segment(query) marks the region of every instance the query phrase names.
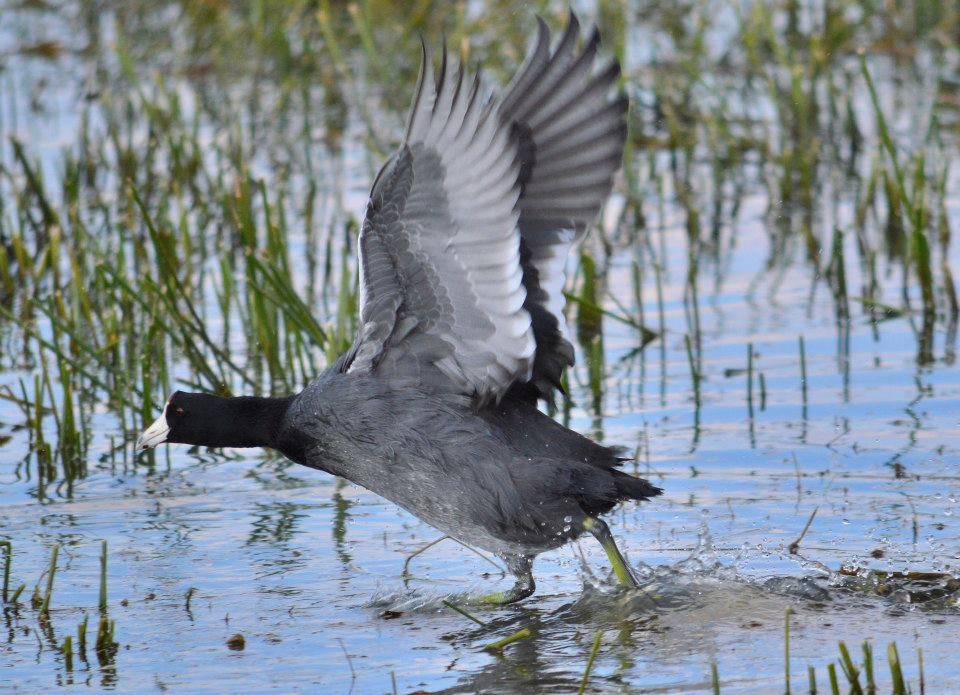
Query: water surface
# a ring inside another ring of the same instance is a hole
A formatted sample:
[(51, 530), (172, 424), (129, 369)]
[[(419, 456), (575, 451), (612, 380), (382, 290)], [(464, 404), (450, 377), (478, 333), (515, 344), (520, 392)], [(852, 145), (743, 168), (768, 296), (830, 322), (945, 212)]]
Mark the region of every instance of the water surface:
[[(358, 486), (256, 451), (166, 449), (138, 460), (131, 449), (142, 414), (119, 409), (92, 386), (85, 412), (84, 476), (42, 475), (35, 440), (14, 400), (0, 398), (0, 538), (13, 541), (11, 588), (27, 584), (18, 606), (6, 604), (1, 683), (24, 693), (54, 687), (131, 692), (328, 691), (573, 692), (579, 687), (595, 635), (602, 635), (589, 686), (595, 692), (709, 692), (714, 661), (725, 693), (784, 691), (784, 618), (790, 608), (790, 668), (795, 692), (807, 686), (806, 666), (815, 666), (821, 690), (843, 639), (860, 663), (863, 640), (873, 645), (879, 682), (888, 684), (886, 648), (894, 640), (916, 693), (921, 647), (927, 692), (960, 689), (957, 587), (948, 577), (960, 574), (958, 423), (960, 388), (947, 312), (940, 309), (931, 345), (923, 346), (920, 283), (882, 243), (883, 203), (864, 228), (877, 245), (873, 270), (856, 234), (859, 198), (873, 164), (860, 157), (860, 188), (844, 177), (841, 157), (818, 164), (817, 208), (808, 215), (823, 255), (811, 261), (797, 214), (770, 179), (790, 170), (791, 161), (748, 155), (718, 181), (707, 149), (688, 152), (694, 202), (675, 173), (677, 151), (647, 143), (584, 249), (596, 268), (596, 299), (608, 313), (595, 325), (580, 304), (569, 311), (579, 350), (560, 417), (575, 429), (636, 454), (626, 468), (664, 487), (665, 495), (641, 506), (624, 505), (609, 516), (611, 527), (646, 587), (639, 593), (617, 589), (601, 550), (588, 540), (542, 555), (535, 564), (538, 593), (516, 606), (476, 611), (481, 627), (442, 604), (466, 593), (501, 589), (511, 582), (489, 562), (448, 540), (412, 560), (411, 577), (403, 578), (404, 559), (438, 536), (435, 530)], [(235, 173), (225, 152), (236, 135), (252, 175), (281, 194), (294, 288), (326, 327), (338, 322), (337, 263), (327, 286), (320, 280), (324, 257), (350, 255), (350, 221), (361, 215), (370, 178), (399, 129), (417, 61), (416, 27), (434, 40), (445, 22), (474, 37), (480, 54), (498, 56), (492, 72), (516, 63), (520, 38), (534, 27), (532, 15), (485, 8), (493, 19), (436, 18), (376, 34), (404, 57), (387, 67), (356, 46), (356, 25), (344, 20), (345, 62), (356, 82), (333, 70), (321, 32), (298, 3), (283, 3), (284, 52), (269, 35), (274, 20), (256, 13), (197, 18), (178, 3), (105, 10), (97, 2), (59, 7), (7, 4), (1, 11), (0, 132), (24, 143), (60, 205), (56, 185), (72, 155), (104, 137), (128, 93), (124, 49), (146, 93), (168, 84), (213, 171)], [(186, 197), (165, 206), (159, 193), (147, 202), (161, 214), (184, 207), (183, 230), (210, 245), (189, 255), (207, 275), (198, 297), (209, 330), (263, 386), (270, 376), (244, 326), (240, 301), (224, 316), (217, 296), (227, 243), (212, 240), (227, 223)], [(614, 45), (625, 44), (638, 133), (664, 138), (669, 125), (653, 119), (654, 102), (676, 77), (669, 57), (689, 45), (640, 2)], [(108, 540), (108, 616), (116, 622), (117, 654), (99, 660), (92, 647), (68, 669), (59, 647), (86, 614), (97, 624), (100, 541)], [(899, 65), (881, 55), (875, 64), (898, 138), (910, 144), (909, 122), (934, 97), (900, 82), (932, 49), (918, 33), (916, 63)], [(31, 401), (40, 356), (14, 320), (0, 319), (0, 383), (19, 396), (21, 379)], [(120, 172), (107, 169), (102, 181), (105, 239), (125, 224)], [(703, 57), (724, 52), (750, 17), (723, 10), (712, 25)], [(35, 584), (43, 592), (52, 545), (61, 548), (48, 620), (28, 602)], [(3, 142), (6, 199), (25, 188), (11, 144)], [(773, 103), (752, 103), (746, 110), (776, 133), (790, 128)], [(31, 226), (23, 207), (10, 201), (0, 209), (5, 237)], [(691, 78), (694, 87), (735, 101), (720, 70)], [(166, 353), (172, 383), (199, 378), (182, 350)], [(947, 170), (943, 214), (949, 229), (958, 223), (957, 177)], [(853, 107), (869, 142), (876, 143), (872, 114), (860, 82)], [(131, 151), (152, 151), (147, 121), (131, 121)], [(583, 297), (586, 262), (572, 257), (570, 292)], [(525, 628), (533, 633), (494, 655), (482, 647)], [(846, 295), (839, 296), (829, 260), (840, 252)], [(867, 308), (879, 303), (900, 309), (883, 321)], [(945, 245), (941, 260), (957, 268), (957, 245)], [(691, 241), (691, 207), (702, 215), (696, 243)], [(940, 574), (911, 581), (877, 573)], [(638, 321), (661, 335), (645, 345)], [(326, 360), (320, 346), (307, 350), (318, 366)], [(789, 551), (816, 510), (796, 555)], [(49, 442), (58, 432), (49, 416), (43, 421)], [(238, 632), (246, 641), (241, 651), (226, 644)], [(937, 56), (957, 65), (955, 48)], [(547, 15), (558, 27), (563, 8)], [(160, 403), (161, 384), (147, 388)]]

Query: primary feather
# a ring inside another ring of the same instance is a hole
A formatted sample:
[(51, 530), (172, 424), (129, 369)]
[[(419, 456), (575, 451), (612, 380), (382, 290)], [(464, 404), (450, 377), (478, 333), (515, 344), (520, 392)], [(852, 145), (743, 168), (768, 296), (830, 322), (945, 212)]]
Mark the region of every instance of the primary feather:
[(581, 238), (609, 193), (625, 136), (626, 99), (613, 90), (620, 70), (615, 62), (597, 71), (595, 63), (599, 38), (595, 28), (578, 51), (579, 23), (573, 15), (555, 49), (550, 50), (550, 32), (540, 19), (536, 44), (503, 97), (485, 91), (480, 75), (452, 65), (445, 50), (436, 82), (430, 54), (424, 46), (420, 75), (403, 143), (377, 176), (360, 236), (361, 280), (360, 331), (343, 369), (410, 376), (473, 397), (480, 403), (499, 400), (509, 391), (528, 401), (551, 397), (565, 368), (573, 364), (574, 351), (564, 332), (563, 294), (565, 262), (570, 246)]

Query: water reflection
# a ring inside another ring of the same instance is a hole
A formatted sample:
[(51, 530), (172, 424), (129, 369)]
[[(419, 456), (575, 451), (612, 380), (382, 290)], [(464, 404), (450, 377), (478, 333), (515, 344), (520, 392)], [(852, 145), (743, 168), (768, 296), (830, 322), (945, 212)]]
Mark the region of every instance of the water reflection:
[(353, 505), (351, 501), (345, 498), (342, 492), (347, 483), (341, 479), (337, 479), (336, 488), (333, 495), (334, 510), (332, 531), (337, 555), (345, 570), (349, 567), (352, 557), (347, 548), (346, 539), (348, 524), (350, 517), (349, 511)]
[(307, 515), (303, 505), (289, 502), (275, 502), (267, 504), (258, 504), (253, 513), (253, 518), (247, 544), (267, 543), (284, 547), (294, 536), (298, 531), (298, 521)]

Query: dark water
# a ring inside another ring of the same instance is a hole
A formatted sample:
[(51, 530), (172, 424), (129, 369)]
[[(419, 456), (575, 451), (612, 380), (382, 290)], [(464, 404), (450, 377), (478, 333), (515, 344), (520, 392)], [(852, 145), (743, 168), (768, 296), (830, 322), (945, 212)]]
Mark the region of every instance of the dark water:
[[(420, 690), (462, 692), (577, 691), (597, 631), (601, 642), (590, 680), (590, 692), (709, 692), (711, 662), (716, 662), (724, 693), (784, 692), (784, 611), (791, 609), (790, 662), (794, 692), (805, 692), (807, 665), (815, 666), (821, 692), (843, 639), (860, 662), (863, 639), (874, 646), (878, 682), (889, 684), (886, 649), (895, 640), (908, 678), (918, 692), (918, 648), (922, 648), (926, 692), (960, 690), (957, 586), (948, 576), (960, 574), (959, 378), (951, 340), (938, 323), (931, 363), (917, 366), (917, 311), (872, 323), (857, 306), (844, 318), (830, 289), (804, 259), (800, 242), (781, 247), (771, 233), (770, 192), (749, 184), (737, 197), (737, 213), (721, 225), (715, 252), (698, 260), (692, 304), (687, 218), (680, 203), (647, 187), (642, 206), (648, 224), (641, 238), (614, 229), (624, 197), (615, 196), (604, 218), (606, 250), (595, 233), (585, 248), (604, 262), (604, 309), (628, 314), (659, 330), (662, 304), (663, 337), (641, 349), (636, 328), (605, 317), (599, 356), (580, 351), (570, 382), (569, 426), (637, 453), (634, 471), (665, 487), (664, 496), (642, 506), (624, 506), (610, 515), (610, 526), (646, 586), (641, 593), (618, 590), (600, 549), (587, 540), (537, 558), (538, 593), (515, 607), (474, 611), (482, 627), (444, 606), (443, 599), (506, 587), (510, 579), (468, 550), (448, 540), (412, 560), (410, 579), (401, 576), (405, 558), (438, 536), (432, 529), (358, 486), (254, 452), (161, 450), (151, 468), (110, 447), (126, 435), (106, 405), (91, 410), (87, 476), (72, 483), (38, 486), (19, 407), (0, 399), (0, 539), (13, 540), (11, 587), (27, 584), (19, 606), (4, 605), (0, 685), (29, 693), (56, 687), (131, 692), (313, 691), (371, 693)], [(51, 173), (76, 130), (76, 103), (97, 72), (89, 55), (68, 51), (53, 61), (15, 51), (48, 35), (70, 46), (68, 30), (92, 15), (83, 3), (46, 11), (4, 7), (6, 63), (0, 79), (4, 136), (18, 134)], [(100, 540), (108, 540), (109, 616), (116, 621), (117, 654), (101, 664), (92, 648), (68, 670), (58, 647), (88, 613), (97, 622)], [(362, 211), (371, 155), (355, 125), (349, 125), (338, 182), (325, 194), (332, 209)], [(43, 577), (54, 542), (61, 547), (48, 621), (26, 600)], [(920, 294), (912, 282), (904, 289), (893, 268), (884, 274), (879, 300), (894, 306)], [(696, 310), (700, 380), (695, 387), (684, 337), (691, 334), (691, 308)], [(837, 192), (829, 216), (841, 228), (856, 214), (850, 199)], [(482, 646), (525, 628), (533, 633), (496, 655)], [(845, 272), (851, 296), (867, 283), (862, 266), (850, 261)], [(0, 385), (34, 378), (10, 359), (0, 373)], [(950, 225), (960, 220), (960, 197), (945, 201)], [(844, 236), (845, 257), (857, 258), (855, 236)], [(239, 632), (246, 639), (243, 650), (228, 649), (227, 640)], [(6, 324), (3, 345), (9, 356), (16, 327)], [(816, 510), (796, 555), (788, 551)], [(936, 573), (910, 580), (877, 573)], [(806, 387), (801, 380), (800, 336), (805, 348)], [(956, 172), (950, 172), (945, 189), (957, 191)], [(42, 100), (42, 110), (30, 111), (31, 93)], [(753, 345), (752, 374), (746, 373), (748, 345)], [(100, 21), (109, 45), (110, 14)], [(642, 280), (638, 297), (632, 278), (636, 267)], [(947, 260), (958, 267), (955, 245)]]

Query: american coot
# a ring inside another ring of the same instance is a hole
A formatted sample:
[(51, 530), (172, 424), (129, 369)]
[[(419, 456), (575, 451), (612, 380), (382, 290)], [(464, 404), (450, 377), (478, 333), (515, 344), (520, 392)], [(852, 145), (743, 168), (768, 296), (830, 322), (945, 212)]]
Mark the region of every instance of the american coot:
[(595, 69), (599, 37), (595, 28), (579, 47), (579, 23), (573, 15), (553, 51), (548, 27), (540, 19), (536, 45), (503, 96), (488, 95), (478, 75), (451, 66), (445, 50), (436, 82), (426, 46), (404, 141), (376, 177), (359, 239), (361, 290), (359, 331), (353, 347), (300, 393), (286, 398), (222, 397), (198, 393), (174, 392), (160, 417), (138, 438), (138, 449), (169, 442), (216, 447), (271, 447), (294, 461), (348, 479), (388, 499), (455, 539), (501, 556), (517, 579), (514, 588), (478, 599), (490, 603), (509, 603), (533, 593), (532, 558), (589, 531), (602, 543), (622, 584), (635, 583), (605, 523), (597, 517), (624, 500), (645, 500), (662, 490), (619, 470), (618, 454), (560, 425), (537, 409), (538, 399), (550, 400), (575, 352), (565, 336), (562, 311), (565, 257), (598, 213), (621, 161), (628, 99), (615, 89), (620, 66), (614, 61)]

